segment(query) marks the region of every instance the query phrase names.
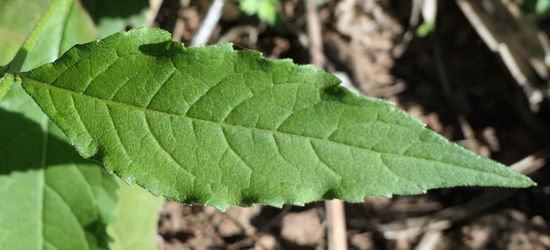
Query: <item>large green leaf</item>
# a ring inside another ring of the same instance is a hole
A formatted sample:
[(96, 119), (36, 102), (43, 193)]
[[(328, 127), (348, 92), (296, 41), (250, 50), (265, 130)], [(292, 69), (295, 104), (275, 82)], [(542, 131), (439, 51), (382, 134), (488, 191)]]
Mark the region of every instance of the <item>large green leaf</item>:
[(156, 243), (155, 238), (160, 208), (161, 209), (164, 203), (164, 199), (152, 195), (148, 192), (138, 186), (131, 187), (120, 181), (119, 198), (119, 208), (116, 223), (108, 227), (108, 232), (115, 240), (109, 245), (112, 250), (125, 250), (156, 249)]
[(108, 245), (109, 239), (106, 229), (107, 224), (113, 223), (116, 217), (117, 181), (92, 162), (82, 159), (72, 146), (68, 144), (62, 132), (50, 122), (33, 100), (23, 90), (19, 84), (15, 84), (0, 105), (0, 158), (0, 249), (103, 249)]
[(24, 88), (38, 102), (42, 109), (64, 132), (82, 156), (96, 160), (129, 183), (136, 183), (156, 194), (185, 203), (196, 202), (224, 209), (228, 206), (261, 203), (280, 206), (284, 203), (301, 204), (315, 200), (337, 198), (352, 201), (362, 201), (365, 195), (389, 197), (393, 194), (418, 194), (432, 188), (462, 185), (479, 185), (525, 187), (534, 184), (531, 180), (495, 162), (476, 155), (436, 134), (418, 120), (395, 108), (391, 102), (358, 96), (338, 86), (338, 78), (309, 66), (297, 66), (289, 60), (269, 61), (253, 51), (234, 51), (230, 44), (185, 49), (182, 44), (171, 40), (169, 33), (158, 29), (138, 29), (125, 33), (119, 33), (100, 41), (74, 47), (56, 62), (22, 74)]

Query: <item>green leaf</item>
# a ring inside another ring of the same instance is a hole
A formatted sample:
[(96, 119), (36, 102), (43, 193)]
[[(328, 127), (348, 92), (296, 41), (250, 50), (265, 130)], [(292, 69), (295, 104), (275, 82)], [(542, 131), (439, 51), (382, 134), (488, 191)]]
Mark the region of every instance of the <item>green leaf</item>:
[[(93, 40), (96, 36), (93, 30), (93, 24), (79, 8), (78, 3), (74, 0), (55, 0), (44, 14), (33, 30), (23, 43), (8, 67), (6, 72), (13, 73), (17, 73), (31, 69), (46, 63), (51, 62), (57, 58), (68, 49), (77, 43), (87, 42)], [(7, 27), (13, 26), (15, 30), (12, 32), (26, 32), (14, 24), (8, 23)], [(17, 13), (16, 5), (6, 5), (7, 9)], [(6, 54), (11, 54), (11, 51), (6, 51)], [(7, 49), (13, 49), (12, 46)]]
[(239, 0), (239, 6), (242, 11), (248, 15), (255, 15), (257, 14), (260, 20), (266, 21), (272, 26), (276, 25), (277, 19), (279, 18), (277, 10), (276, 5), (279, 1), (275, 0)]
[(31, 31), (42, 15), (48, 8), (52, 0), (2, 0), (0, 3), (0, 65), (4, 65), (10, 62), (19, 48)]
[(116, 223), (108, 228), (108, 232), (115, 240), (108, 246), (114, 250), (125, 250), (156, 249), (155, 237), (159, 214), (159, 212), (164, 203), (164, 199), (152, 195), (148, 192), (138, 186), (131, 187), (120, 181), (119, 198), (119, 208)]
[(150, 8), (148, 0), (119, 0), (115, 1), (111, 0), (82, 0), (83, 5), (90, 15), (96, 24), (100, 39), (117, 32), (124, 31), (128, 26), (135, 27), (144, 26), (146, 19), (146, 15)]
[(4, 74), (0, 80), (0, 102), (9, 90), (12, 85), (14, 82), (14, 75), (10, 74)]
[[(291, 0), (236, 0), (239, 4), (239, 8), (246, 14), (250, 16), (254, 15), (258, 15), (258, 19), (265, 21), (272, 26), (278, 26), (281, 22), (281, 17), (277, 9), (277, 4), (280, 3), (288, 2)], [(322, 2), (322, 0), (308, 0), (314, 2)]]
[(435, 22), (424, 22), (417, 28), (416, 33), (419, 37), (426, 37), (430, 32), (434, 30), (436, 26)]
[[(27, 55), (26, 60), (21, 69), (23, 72), (46, 63), (51, 62), (56, 59), (75, 44), (92, 41), (97, 37), (92, 23), (79, 8), (78, 3), (74, 0), (66, 0), (64, 1), (55, 1), (46, 14), (45, 18), (41, 19), (39, 23), (35, 29), (27, 39), (18, 53), (23, 53)], [(51, 12), (51, 19), (45, 19)], [(34, 41), (30, 45), (29, 41)], [(17, 55), (14, 60), (18, 59)], [(59, 6), (55, 4), (59, 2)]]
[(544, 14), (550, 10), (550, 0), (538, 0), (536, 3), (535, 10), (536, 14), (540, 15)]
[(24, 88), (38, 102), (42, 109), (64, 132), (83, 157), (97, 160), (128, 183), (136, 183), (152, 192), (183, 203), (195, 202), (212, 205), (222, 210), (229, 206), (262, 203), (277, 206), (287, 203), (299, 205), (316, 200), (337, 198), (358, 202), (366, 195), (389, 197), (393, 194), (418, 194), (432, 188), (468, 185), (526, 187), (534, 184), (531, 180), (497, 163), (474, 154), (433, 132), (417, 119), (395, 108), (391, 102), (358, 96), (341, 87), (337, 78), (312, 66), (298, 66), (287, 60), (269, 61), (253, 51), (234, 51), (230, 44), (185, 49), (181, 43), (171, 41), (170, 33), (157, 29), (138, 29), (125, 33), (119, 33), (100, 41), (74, 47), (56, 62), (22, 74)]
[(106, 225), (115, 221), (117, 183), (114, 178), (106, 173), (94, 163), (82, 159), (72, 146), (68, 144), (62, 132), (51, 123), (36, 104), (23, 90), (19, 84), (14, 84), (0, 107), (0, 168), (0, 249), (103, 249), (107, 246), (109, 238), (106, 232)]
[[(10, 88), (15, 79), (13, 74), (7, 73), (0, 80), (0, 99), (8, 92), (6, 99), (0, 105), (0, 167), (0, 232), (0, 249), (105, 249), (110, 239), (106, 232), (107, 224), (114, 222), (117, 199), (116, 195), (117, 185), (114, 178), (103, 171), (95, 163), (83, 160), (65, 138), (61, 131), (51, 123), (32, 99), (22, 89), (20, 85), (15, 84)], [(9, 59), (16, 54), (15, 58), (2, 72), (18, 73), (22, 69), (29, 69), (54, 60), (75, 43), (93, 40), (95, 32), (90, 32), (93, 27), (75, 1), (60, 0), (50, 1), (9, 0), (0, 2), (0, 12), (12, 13), (8, 15), (0, 14), (0, 18), (9, 18), (0, 22), (0, 49)], [(42, 17), (25, 42), (19, 37), (25, 37), (31, 30), (38, 17)]]

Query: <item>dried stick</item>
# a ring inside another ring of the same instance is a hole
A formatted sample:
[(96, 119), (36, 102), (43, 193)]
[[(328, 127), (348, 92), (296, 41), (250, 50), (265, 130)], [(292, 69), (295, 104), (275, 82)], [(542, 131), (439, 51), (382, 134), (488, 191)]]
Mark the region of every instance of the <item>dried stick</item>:
[(345, 218), (344, 203), (340, 200), (330, 200), (325, 202), (326, 215), (327, 225), (327, 249), (332, 250), (348, 249), (347, 246), (346, 223)]
[(251, 49), (254, 49), (258, 40), (258, 36), (259, 32), (257, 27), (250, 25), (239, 25), (241, 26), (236, 26), (232, 28), (223, 35), (217, 42), (219, 44), (230, 42), (236, 39), (243, 34), (247, 34), (249, 37), (248, 47)]
[(176, 21), (172, 37), (176, 41), (181, 41), (182, 38), (185, 31), (185, 21), (182, 15), (184, 9), (188, 7), (190, 3), (190, 0), (180, 0), (180, 7), (178, 11), (178, 17)]
[(323, 47), (321, 31), (321, 25), (317, 10), (318, 3), (310, 1), (309, 0), (306, 4), (307, 12), (307, 28), (309, 39), (309, 47), (310, 54), (312, 58), (312, 62), (316, 67), (320, 69), (324, 69), (325, 59), (323, 51)]
[(150, 0), (150, 5), (151, 7), (147, 14), (146, 18), (145, 27), (152, 27), (154, 23), (156, 17), (161, 6), (162, 6), (163, 0)]
[(193, 38), (190, 44), (191, 47), (206, 44), (210, 38), (214, 29), (219, 21), (221, 17), (222, 11), (226, 1), (224, 0), (214, 0), (207, 13), (205, 18), (201, 24), (197, 32)]

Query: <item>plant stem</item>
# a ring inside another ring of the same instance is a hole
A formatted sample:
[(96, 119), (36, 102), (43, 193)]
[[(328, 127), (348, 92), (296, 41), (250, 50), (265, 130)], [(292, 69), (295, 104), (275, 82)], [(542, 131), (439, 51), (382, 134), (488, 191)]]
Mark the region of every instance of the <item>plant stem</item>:
[(13, 74), (8, 74), (10, 73), (6, 74), (1, 78), (0, 79), (0, 101), (1, 101), (10, 88), (11, 86), (14, 82), (15, 78)]

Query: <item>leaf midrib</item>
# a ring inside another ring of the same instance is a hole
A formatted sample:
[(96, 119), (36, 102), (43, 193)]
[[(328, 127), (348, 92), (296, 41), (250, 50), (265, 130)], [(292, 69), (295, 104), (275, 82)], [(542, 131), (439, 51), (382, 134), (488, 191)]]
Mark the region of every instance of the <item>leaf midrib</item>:
[[(216, 122), (187, 116), (169, 113), (162, 111), (154, 110), (136, 106), (134, 105), (108, 100), (62, 88), (45, 83), (36, 80), (22, 75), (21, 78), (24, 79), (23, 85), (30, 84), (43, 87), (73, 95), (88, 98), (109, 104), (121, 106), (145, 112), (157, 113), (159, 114), (182, 119), (187, 119), (199, 122), (211, 124), (222, 127), (228, 127), (258, 131), (294, 137), (302, 138), (308, 140), (313, 140), (345, 146), (368, 151), (376, 154), (380, 154), (396, 156), (409, 158), (448, 165), (462, 168), (467, 170), (486, 173), (506, 178), (508, 177), (498, 173), (485, 171), (478, 169), (474, 169), (464, 166), (446, 162), (430, 159), (390, 152), (380, 152), (375, 150), (362, 147), (329, 140), (324, 138), (310, 137), (302, 135), (293, 134), (276, 130), (270, 130), (233, 124), (223, 123)], [(384, 164), (385, 168), (391, 168), (389, 167)], [(403, 178), (405, 176), (399, 176)]]

